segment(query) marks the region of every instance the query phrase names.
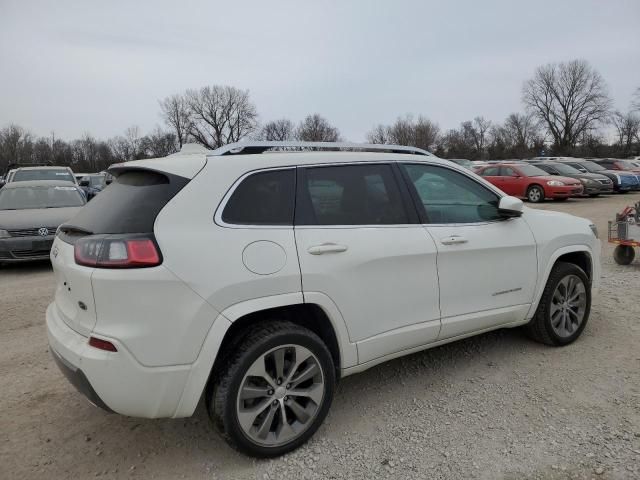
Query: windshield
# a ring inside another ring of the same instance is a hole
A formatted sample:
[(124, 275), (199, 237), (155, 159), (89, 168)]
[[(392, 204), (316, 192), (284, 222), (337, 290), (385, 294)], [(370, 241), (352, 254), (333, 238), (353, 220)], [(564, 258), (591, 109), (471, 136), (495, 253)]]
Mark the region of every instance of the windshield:
[(85, 201), (76, 187), (70, 186), (39, 186), (35, 187), (29, 187), (5, 188), (0, 191), (0, 210), (17, 210), (70, 207), (78, 207), (84, 205)]
[(605, 168), (598, 164), (594, 162), (589, 161), (585, 161), (580, 164), (584, 166), (584, 168), (590, 172), (594, 172), (606, 170)]
[(547, 176), (549, 173), (541, 169), (532, 165), (528, 165), (518, 165), (517, 167), (520, 172), (523, 176), (529, 177), (540, 176)]
[(573, 175), (580, 174), (581, 172), (575, 168), (569, 165), (563, 164), (557, 163), (559, 164), (552, 164), (553, 168), (559, 172), (559, 173), (567, 175)]
[(69, 181), (75, 183), (76, 181), (73, 175), (66, 169), (60, 168), (62, 169), (42, 169), (20, 170), (16, 171), (12, 180), (15, 182), (22, 181), (45, 180), (54, 180)]

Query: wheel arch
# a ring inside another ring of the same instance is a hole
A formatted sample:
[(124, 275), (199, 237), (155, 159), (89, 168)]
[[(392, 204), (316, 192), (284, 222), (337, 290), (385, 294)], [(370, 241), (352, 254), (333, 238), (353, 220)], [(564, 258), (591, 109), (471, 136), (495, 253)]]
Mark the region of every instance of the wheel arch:
[(301, 295), (291, 294), (272, 297), (264, 297), (235, 305), (225, 310), (215, 321), (203, 343), (201, 351), (193, 365), (174, 417), (183, 417), (192, 415), (217, 369), (226, 361), (228, 352), (233, 351), (233, 347), (244, 338), (243, 334), (255, 323), (275, 318), (287, 320), (313, 331), (325, 342), (332, 356), (336, 369), (336, 378), (340, 377), (341, 370), (357, 365), (357, 348), (355, 344), (350, 343), (346, 326), (339, 311), (333, 302), (323, 294), (309, 295), (315, 301), (303, 302)]
[(574, 245), (563, 247), (556, 250), (550, 257), (546, 264), (546, 269), (540, 277), (540, 281), (537, 286), (535, 298), (527, 315), (528, 320), (534, 315), (543, 293), (545, 287), (547, 283), (553, 267), (559, 262), (563, 262), (575, 264), (585, 272), (588, 278), (590, 283), (593, 283), (594, 268), (593, 261), (593, 256), (590, 248), (586, 245)]

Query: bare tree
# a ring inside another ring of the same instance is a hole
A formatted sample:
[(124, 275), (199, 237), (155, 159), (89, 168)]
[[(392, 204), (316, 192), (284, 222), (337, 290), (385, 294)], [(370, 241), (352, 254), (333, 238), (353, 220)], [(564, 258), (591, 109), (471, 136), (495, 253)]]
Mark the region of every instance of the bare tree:
[(141, 157), (141, 136), (139, 127), (136, 124), (125, 129), (124, 136), (129, 145), (129, 150), (130, 154), (128, 160), (137, 159)]
[(558, 153), (566, 152), (578, 142), (582, 134), (594, 128), (609, 118), (611, 107), (611, 102), (605, 82), (599, 73), (583, 60), (576, 60), (565, 63), (551, 64), (539, 67), (536, 71), (533, 78), (525, 82), (523, 89), (523, 101), (529, 110), (537, 116), (545, 125), (554, 141), (554, 147)]
[(186, 96), (189, 109), (191, 113), (191, 121), (188, 134), (199, 143), (208, 148), (215, 149), (227, 144), (236, 142), (253, 132), (256, 128), (258, 115), (255, 105), (251, 102), (248, 91), (228, 86), (203, 87), (199, 90), (188, 90)]
[(634, 93), (633, 96), (631, 104), (631, 111), (640, 111), (640, 87), (638, 87)]
[(300, 123), (295, 132), (295, 138), (300, 141), (319, 142), (336, 142), (340, 140), (339, 130), (331, 125), (325, 118), (316, 113), (317, 114), (309, 115)]
[(612, 123), (616, 130), (619, 146), (627, 153), (631, 151), (633, 142), (637, 140), (640, 141), (639, 135), (640, 131), (640, 117), (631, 111), (626, 114), (622, 114), (621, 112), (616, 112), (612, 117)]
[(372, 130), (367, 133), (367, 139), (369, 143), (374, 144), (388, 144), (392, 143), (389, 137), (389, 127), (381, 124), (375, 126)]
[(160, 127), (156, 127), (156, 129), (150, 134), (143, 137), (140, 141), (140, 151), (144, 157), (156, 158), (160, 157), (164, 157), (177, 152), (179, 148), (176, 134), (172, 130), (171, 132), (163, 131)]
[(491, 121), (487, 120), (483, 117), (475, 117), (473, 121), (463, 122), (462, 127), (467, 137), (471, 139), (477, 152), (477, 158), (484, 159), (486, 146), (488, 139), (488, 134), (491, 127)]
[(294, 139), (294, 125), (291, 120), (285, 118), (268, 122), (262, 127), (259, 136), (260, 138), (266, 141), (285, 141)]
[(178, 148), (181, 148), (184, 143), (187, 143), (189, 131), (191, 127), (191, 114), (188, 102), (184, 94), (175, 94), (160, 101), (161, 115), (165, 122), (174, 132), (176, 136), (178, 144)]
[(437, 124), (420, 115), (415, 122), (412, 116), (408, 115), (403, 118), (399, 117), (391, 126), (378, 125), (371, 131), (367, 135), (368, 140), (372, 143), (394, 144), (417, 147), (428, 150), (434, 147), (440, 135), (440, 129)]

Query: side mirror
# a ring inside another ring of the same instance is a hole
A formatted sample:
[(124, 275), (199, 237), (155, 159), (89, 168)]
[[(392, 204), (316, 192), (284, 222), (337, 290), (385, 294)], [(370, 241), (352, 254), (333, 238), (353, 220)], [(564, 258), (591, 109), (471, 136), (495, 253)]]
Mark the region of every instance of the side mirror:
[(105, 180), (105, 184), (107, 185), (111, 184), (113, 180), (110, 178), (109, 178)]
[(80, 179), (79, 185), (82, 187), (88, 187), (90, 185), (90, 181), (88, 180), (82, 179), (81, 181)]
[(523, 201), (515, 197), (509, 196), (505, 196), (500, 199), (499, 203), (498, 208), (499, 213), (504, 217), (518, 217), (522, 215), (523, 207)]

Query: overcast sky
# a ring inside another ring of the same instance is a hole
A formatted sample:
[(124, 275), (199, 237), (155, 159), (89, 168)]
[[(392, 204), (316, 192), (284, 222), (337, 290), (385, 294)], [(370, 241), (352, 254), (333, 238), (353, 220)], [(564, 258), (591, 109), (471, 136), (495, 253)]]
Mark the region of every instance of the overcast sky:
[(348, 140), (364, 141), (366, 133), (376, 123), (391, 123), (399, 114), (423, 114), (447, 129), (480, 114), (496, 122), (522, 108), (520, 98), (522, 83), (542, 64), (580, 58), (588, 60), (605, 78), (617, 109), (626, 110), (635, 87), (640, 86), (640, 0), (597, 0), (371, 1), (159, 1), (0, 1), (0, 127), (16, 122), (36, 134), (75, 138), (88, 131), (99, 137), (110, 137), (135, 124), (146, 133), (160, 123), (158, 99), (191, 88), (222, 83), (249, 90), (263, 121), (284, 117), (297, 121), (315, 111), (330, 119)]

